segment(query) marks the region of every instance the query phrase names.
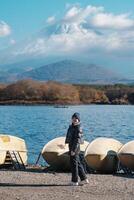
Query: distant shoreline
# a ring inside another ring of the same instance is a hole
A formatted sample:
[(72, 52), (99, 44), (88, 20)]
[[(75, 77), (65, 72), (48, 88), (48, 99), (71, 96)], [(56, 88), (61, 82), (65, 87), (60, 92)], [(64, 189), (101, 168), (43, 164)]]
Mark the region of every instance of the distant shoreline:
[(64, 107), (65, 105), (65, 108), (71, 106), (75, 106), (90, 105), (122, 105), (120, 106), (125, 105), (127, 106), (132, 105), (134, 104), (122, 104), (106, 103), (89, 103), (91, 104), (82, 103), (76, 104), (78, 103), (74, 104), (70, 104), (54, 103), (45, 103), (42, 101), (43, 102), (33, 101), (35, 102), (31, 101), (10, 101), (6, 102), (7, 101), (3, 102), (0, 102), (0, 106), (8, 106), (6, 105), (11, 106), (51, 106), (56, 107), (56, 106), (60, 108), (60, 107)]

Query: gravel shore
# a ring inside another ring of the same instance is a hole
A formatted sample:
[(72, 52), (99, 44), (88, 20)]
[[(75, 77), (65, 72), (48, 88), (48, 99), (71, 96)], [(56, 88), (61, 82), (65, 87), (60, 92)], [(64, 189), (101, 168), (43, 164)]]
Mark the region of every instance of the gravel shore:
[(84, 186), (69, 186), (68, 184), (70, 181), (71, 174), (67, 173), (48, 173), (36, 170), (37, 171), (0, 171), (0, 200), (58, 200), (71, 200), (75, 199), (88, 200), (134, 200), (134, 178), (132, 177), (107, 175), (88, 174), (89, 184)]

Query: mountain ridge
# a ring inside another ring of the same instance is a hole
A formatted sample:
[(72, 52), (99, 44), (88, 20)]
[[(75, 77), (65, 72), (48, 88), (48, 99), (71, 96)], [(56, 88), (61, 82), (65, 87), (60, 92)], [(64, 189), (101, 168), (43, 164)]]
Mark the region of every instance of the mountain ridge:
[[(130, 80), (120, 75), (109, 69), (107, 69), (94, 64), (90, 64), (74, 60), (69, 59), (65, 59), (63, 60), (59, 60), (52, 63), (46, 64), (46, 63), (42, 65), (43, 61), (39, 62), (34, 62), (34, 59), (32, 62), (30, 66), (30, 60), (29, 63), (23, 63), (22, 62), (20, 66), (19, 63), (17, 63), (6, 68), (8, 69), (0, 73), (0, 82), (7, 83), (15, 82), (16, 81), (26, 79), (32, 79), (40, 81), (54, 81), (66, 83), (79, 84), (112, 84), (121, 83), (130, 84), (134, 82), (133, 80)], [(32, 63), (33, 63), (35, 64), (33, 66)]]
[(82, 63), (78, 61), (72, 60), (61, 60), (63, 61), (56, 62), (42, 66), (38, 68), (30, 70), (19, 75), (18, 78), (18, 79), (22, 79), (31, 78), (36, 80), (45, 81), (51, 80), (56, 81), (70, 83), (90, 83), (94, 82), (107, 83), (112, 83), (118, 81), (120, 78), (120, 76), (110, 70), (108, 70), (102, 67), (100, 67), (94, 64), (90, 64)]

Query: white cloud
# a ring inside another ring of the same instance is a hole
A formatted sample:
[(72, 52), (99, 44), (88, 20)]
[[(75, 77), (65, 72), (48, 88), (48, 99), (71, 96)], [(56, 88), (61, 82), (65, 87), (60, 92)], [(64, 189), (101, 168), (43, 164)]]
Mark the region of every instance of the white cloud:
[(86, 22), (87, 18), (90, 16), (99, 12), (102, 12), (103, 11), (103, 7), (96, 7), (88, 5), (86, 8), (82, 8), (78, 6), (74, 6), (68, 10), (63, 19), (67, 22), (74, 23), (79, 23)]
[(9, 25), (3, 21), (0, 21), (0, 37), (4, 37), (5, 36), (10, 35), (11, 31), (11, 29)]
[(134, 49), (134, 21), (133, 17), (125, 13), (116, 15), (113, 13), (107, 13), (103, 7), (97, 7), (89, 5), (87, 7), (83, 8), (78, 5), (73, 6), (68, 8), (65, 13), (61, 20), (56, 20), (56, 17), (51, 17), (47, 19), (47, 25), (44, 30), (44, 34), (38, 35), (36, 39), (32, 40), (22, 48), (18, 48), (14, 53), (16, 55), (28, 54), (31, 55), (57, 56), (58, 55), (62, 56), (67, 55), (65, 56), (72, 55), (85, 55), (89, 56), (93, 53), (96, 57), (102, 54), (105, 58), (107, 54), (115, 57), (119, 54), (124, 56), (124, 52), (127, 51), (126, 55), (132, 54), (132, 52)]
[(49, 24), (52, 24), (56, 21), (55, 16), (52, 16), (48, 18), (46, 22)]
[(14, 39), (10, 39), (10, 44), (14, 45), (15, 43), (16, 45), (16, 41)]
[(134, 20), (128, 17), (130, 16), (126, 14), (116, 15), (109, 13), (99, 13), (95, 15), (92, 19), (92, 21), (91, 19), (93, 25), (97, 27), (104, 28), (109, 28), (118, 29), (116, 30), (121, 29), (134, 28)]

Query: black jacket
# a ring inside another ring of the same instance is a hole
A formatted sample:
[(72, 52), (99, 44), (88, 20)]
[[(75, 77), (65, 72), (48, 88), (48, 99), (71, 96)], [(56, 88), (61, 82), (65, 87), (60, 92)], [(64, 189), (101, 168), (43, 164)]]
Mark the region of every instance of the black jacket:
[(65, 143), (68, 144), (69, 144), (69, 152), (74, 151), (72, 152), (79, 153), (80, 151), (80, 144), (83, 144), (83, 134), (82, 129), (80, 124), (76, 125), (73, 125), (73, 124), (69, 126), (66, 137)]

